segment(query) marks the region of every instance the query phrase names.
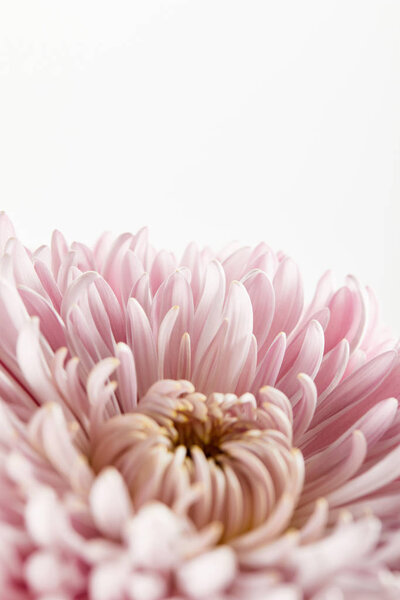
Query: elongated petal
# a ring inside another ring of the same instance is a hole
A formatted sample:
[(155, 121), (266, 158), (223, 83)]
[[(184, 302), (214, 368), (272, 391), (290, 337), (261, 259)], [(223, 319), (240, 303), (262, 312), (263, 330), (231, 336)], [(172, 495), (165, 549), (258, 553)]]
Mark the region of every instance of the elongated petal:
[(339, 505), (352, 500), (359, 498), (376, 490), (397, 478), (400, 474), (400, 448), (396, 448), (374, 466), (365, 472), (343, 486), (328, 496), (328, 500), (332, 506)]
[(276, 313), (268, 336), (268, 340), (272, 341), (279, 332), (283, 331), (287, 334), (291, 332), (294, 327), (297, 323), (303, 307), (303, 293), (301, 280), (296, 264), (290, 259), (286, 257), (281, 263), (274, 278), (273, 284), (275, 293), (275, 305), (280, 307)]
[(299, 373), (304, 373), (313, 379), (318, 371), (322, 360), (324, 348), (324, 334), (321, 326), (318, 321), (311, 321), (308, 327), (301, 349), (297, 358), (293, 365), (285, 376), (281, 379), (278, 378), (277, 385), (288, 396), (292, 396), (297, 388), (297, 377)]
[(267, 275), (263, 271), (255, 270), (247, 274), (242, 280), (251, 300), (253, 312), (253, 331), (256, 338), (258, 347), (261, 348), (266, 340), (274, 317), (275, 309), (275, 295), (273, 287)]
[(127, 341), (132, 350), (136, 366), (138, 390), (139, 397), (141, 397), (147, 390), (157, 379), (157, 359), (155, 343), (151, 330), (150, 324), (144, 311), (138, 302), (134, 299), (130, 299), (127, 308)]
[(134, 410), (137, 405), (137, 383), (135, 363), (131, 349), (125, 343), (118, 343), (115, 354), (117, 359), (119, 360), (119, 365), (117, 371), (118, 385), (118, 389), (117, 391), (121, 407), (124, 412), (130, 412)]

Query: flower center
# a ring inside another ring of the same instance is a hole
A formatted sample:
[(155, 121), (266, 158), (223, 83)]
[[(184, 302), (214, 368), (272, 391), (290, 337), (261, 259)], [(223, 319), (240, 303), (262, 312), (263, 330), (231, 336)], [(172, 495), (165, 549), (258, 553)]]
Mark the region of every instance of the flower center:
[(189, 382), (165, 380), (153, 385), (139, 403), (138, 412), (117, 416), (105, 422), (98, 432), (93, 444), (92, 465), (97, 472), (109, 465), (117, 467), (124, 477), (136, 509), (151, 500), (159, 500), (175, 508), (187, 506), (189, 515), (199, 528), (218, 520), (222, 525), (221, 541), (227, 541), (261, 526), (274, 511), (284, 494), (290, 493), (296, 499), (302, 483), (302, 462), (292, 449), (290, 423), (282, 410), (274, 405), (258, 406), (251, 393), (238, 397), (233, 394), (212, 394), (207, 397), (194, 391), (193, 387)]

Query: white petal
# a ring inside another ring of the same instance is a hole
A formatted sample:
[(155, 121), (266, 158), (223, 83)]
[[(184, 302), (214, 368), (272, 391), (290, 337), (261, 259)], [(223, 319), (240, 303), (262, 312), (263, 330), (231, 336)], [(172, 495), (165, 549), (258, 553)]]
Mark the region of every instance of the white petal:
[(114, 467), (108, 467), (100, 473), (100, 474), (95, 480), (90, 491), (89, 502), (96, 525), (103, 534), (112, 538), (117, 538), (120, 536), (122, 529), (132, 514), (132, 506), (128, 491), (124, 481), (119, 472)]
[(233, 552), (229, 547), (223, 546), (201, 555), (185, 563), (177, 572), (177, 581), (180, 590), (191, 598), (197, 599), (202, 598), (206, 599), (211, 597), (215, 594), (222, 593), (227, 586), (231, 583), (236, 573), (236, 560)]

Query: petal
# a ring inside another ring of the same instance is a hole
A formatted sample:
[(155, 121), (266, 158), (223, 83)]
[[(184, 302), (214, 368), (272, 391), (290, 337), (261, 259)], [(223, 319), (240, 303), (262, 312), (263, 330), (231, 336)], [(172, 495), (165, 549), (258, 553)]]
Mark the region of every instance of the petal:
[(267, 385), (270, 386), (274, 386), (279, 372), (280, 371), (286, 348), (286, 334), (282, 331), (275, 339), (259, 364), (253, 384), (252, 389), (253, 393), (255, 393), (262, 387)]
[(121, 276), (120, 289), (114, 290), (117, 296), (121, 300), (123, 305), (127, 304), (129, 297), (133, 295), (133, 290), (141, 277), (144, 275), (144, 271), (142, 263), (132, 250), (128, 249), (123, 258), (121, 266)]
[(11, 253), (12, 253), (13, 270), (16, 283), (19, 284), (24, 285), (34, 290), (40, 294), (45, 295), (45, 292), (40, 282), (40, 280), (34, 268), (31, 256), (29, 255), (27, 251), (17, 239), (13, 240)]
[(172, 341), (172, 333), (177, 322), (180, 310), (180, 306), (173, 306), (165, 315), (160, 325), (159, 330), (157, 343), (158, 359), (158, 379), (173, 378), (174, 376), (172, 373), (173, 368), (170, 364), (170, 360)]
[(278, 333), (283, 331), (288, 335), (297, 323), (303, 308), (303, 290), (300, 275), (297, 265), (289, 258), (285, 258), (280, 264), (276, 274), (274, 278), (273, 285), (275, 293), (275, 304), (276, 308), (274, 318), (268, 338), (268, 342), (271, 343)]
[(48, 365), (42, 348), (44, 341), (41, 337), (39, 329), (39, 322), (37, 317), (32, 317), (30, 321), (26, 322), (19, 335), (17, 345), (17, 360), (25, 379), (28, 383), (30, 388), (34, 393), (36, 398), (39, 403), (52, 402), (63, 403), (51, 377), (51, 372)]
[(301, 529), (301, 542), (305, 544), (313, 542), (320, 538), (324, 532), (328, 522), (329, 510), (329, 506), (327, 500), (324, 498), (319, 498), (315, 503), (315, 508), (311, 515), (305, 524)]
[(319, 403), (322, 403), (329, 394), (340, 382), (345, 372), (349, 359), (350, 351), (348, 341), (343, 338), (328, 354), (326, 351), (319, 370), (315, 378), (315, 382), (318, 392)]
[(214, 260), (207, 267), (205, 278), (205, 282), (201, 297), (194, 315), (193, 332), (193, 347), (195, 351), (195, 358), (194, 369), (196, 369), (203, 357), (205, 352), (209, 347), (221, 324), (223, 306), (225, 298), (225, 274), (220, 263)]
[(152, 294), (155, 295), (157, 291), (160, 286), (168, 277), (172, 272), (176, 270), (176, 260), (173, 254), (162, 249), (156, 256), (153, 262), (152, 267), (150, 273), (150, 286)]
[(132, 504), (130, 498), (125, 482), (119, 472), (114, 467), (107, 467), (96, 477), (90, 491), (89, 498), (90, 506), (95, 523), (100, 532), (107, 537), (118, 539), (121, 535), (122, 531), (133, 512)]
[[(307, 471), (308, 480), (305, 485), (299, 502), (299, 506), (303, 506), (308, 503), (313, 502), (320, 496), (324, 496), (330, 492), (342, 486), (344, 482), (349, 481), (355, 475), (362, 465), (365, 459), (367, 452), (367, 446), (365, 437), (359, 430), (355, 430), (348, 438), (343, 446), (346, 451), (344, 459), (337, 463), (334, 467), (327, 471), (319, 478), (311, 479)], [(330, 497), (328, 494), (327, 498), (329, 502)]]
[(52, 233), (51, 246), (51, 266), (53, 274), (57, 278), (60, 267), (63, 261), (68, 253), (68, 245), (63, 235), (60, 231), (56, 230)]
[(228, 322), (226, 335), (220, 352), (221, 361), (219, 375), (215, 389), (221, 392), (229, 392), (235, 390), (242, 369), (246, 360), (252, 340), (253, 317), (250, 299), (244, 286), (239, 281), (233, 281), (230, 286), (224, 309), (224, 320)]
[(93, 474), (86, 458), (73, 443), (72, 438), (74, 427), (79, 430), (79, 426), (76, 422), (71, 426), (66, 420), (61, 407), (57, 404), (51, 403), (44, 406), (35, 413), (28, 426), (29, 439), (34, 447), (40, 449), (56, 472), (60, 473), (71, 488), (79, 494), (87, 493), (93, 478)]
[(102, 273), (105, 279), (116, 289), (120, 286), (120, 281), (121, 263), (126, 252), (132, 245), (134, 237), (131, 233), (123, 233), (114, 241), (106, 254), (104, 254), (104, 266), (102, 270)]
[(115, 381), (109, 383), (109, 378), (119, 365), (119, 360), (113, 357), (101, 360), (93, 369), (88, 376), (87, 385), (87, 392), (91, 408), (91, 433), (95, 437), (100, 424), (104, 419), (105, 414), (112, 416), (120, 413), (119, 407), (114, 394), (114, 389), (118, 386)]
[(182, 540), (188, 536), (188, 526), (185, 520), (180, 518), (165, 505), (157, 502), (152, 502), (144, 506), (130, 522), (127, 527), (125, 534), (129, 549), (129, 553), (133, 564), (145, 569), (164, 570), (172, 568), (182, 560), (180, 556)]
[(223, 546), (201, 555), (183, 564), (177, 571), (177, 581), (180, 591), (192, 598), (209, 598), (224, 591), (233, 580), (236, 573), (236, 560), (233, 552), (228, 546)]
[(313, 418), (317, 404), (317, 391), (314, 383), (310, 377), (302, 373), (297, 376), (302, 389), (302, 394), (299, 401), (296, 405), (294, 412), (294, 441), (295, 445), (299, 445), (299, 441), (307, 430)]
[(35, 492), (28, 501), (25, 512), (26, 527), (33, 540), (38, 546), (43, 547), (73, 548), (78, 551), (81, 549), (81, 541), (79, 536), (75, 533), (70, 524), (67, 514), (58, 500), (54, 491), (48, 488), (42, 488)]
[(35, 259), (34, 263), (34, 267), (37, 274), (44, 289), (52, 303), (58, 313), (60, 313), (61, 302), (62, 300), (62, 296), (55, 279), (49, 268), (43, 261), (39, 259)]
[(322, 405), (320, 405), (316, 413), (313, 425), (316, 425), (329, 417), (334, 413), (338, 413), (340, 410), (361, 400), (369, 393), (379, 386), (389, 373), (396, 360), (397, 356), (394, 351), (389, 351), (378, 356), (367, 363), (347, 378), (328, 395)]
[(179, 351), (177, 371), (177, 378), (180, 379), (191, 380), (191, 340), (189, 335), (187, 332), (182, 335)]
[(30, 315), (39, 317), (40, 323), (40, 329), (54, 351), (66, 344), (65, 327), (63, 322), (59, 315), (48, 300), (33, 290), (24, 286), (20, 286), (19, 291), (20, 295), (23, 300)]
[(138, 391), (139, 398), (143, 396), (149, 388), (157, 379), (158, 374), (157, 369), (157, 355), (152, 331), (146, 314), (140, 304), (136, 299), (131, 298), (128, 302), (127, 311), (127, 342), (132, 350), (136, 367)]
[(64, 296), (62, 300), (61, 307), (61, 315), (64, 321), (67, 322), (67, 316), (71, 309), (79, 300), (85, 293), (88, 289), (92, 282), (99, 278), (99, 273), (89, 271), (84, 273), (77, 278), (73, 282), (69, 287)]
[(293, 548), (298, 544), (300, 535), (298, 531), (292, 529), (288, 531), (269, 544), (256, 548), (245, 553), (240, 557), (240, 564), (245, 568), (254, 570), (258, 569), (267, 568), (274, 565), (285, 564), (288, 554), (292, 552)]
[(236, 249), (228, 256), (223, 260), (220, 258), (224, 270), (227, 283), (230, 284), (233, 280), (241, 278), (248, 270), (248, 262), (252, 252), (251, 248), (247, 246), (243, 247), (243, 246)]
[(275, 295), (273, 287), (267, 275), (262, 271), (255, 269), (246, 275), (242, 280), (242, 282), (246, 289), (252, 303), (253, 315), (253, 331), (256, 338), (258, 348), (261, 348), (266, 340), (274, 317), (275, 307)]
[(116, 348), (115, 353), (116, 358), (119, 360), (119, 365), (117, 371), (118, 386), (117, 391), (121, 407), (123, 412), (130, 412), (134, 411), (137, 405), (137, 385), (135, 363), (131, 349), (125, 343), (119, 343)]
[(189, 267), (191, 274), (191, 285), (193, 296), (194, 306), (197, 307), (202, 293), (204, 280), (204, 270), (205, 265), (203, 261), (196, 243), (192, 242), (186, 247), (179, 265)]
[(298, 385), (297, 377), (299, 373), (304, 373), (313, 379), (317, 373), (321, 363), (324, 351), (324, 333), (319, 321), (314, 320), (309, 323), (303, 343), (298, 355), (293, 365), (282, 379), (278, 379), (277, 386), (289, 397), (293, 395), (297, 389)]
[(243, 366), (241, 374), (237, 385), (235, 391), (236, 394), (239, 395), (244, 393), (251, 389), (255, 376), (257, 364), (257, 342), (255, 337), (253, 334), (250, 345), (247, 358)]
[(121, 558), (112, 560), (103, 561), (96, 565), (90, 574), (89, 587), (89, 597), (98, 600), (119, 600), (125, 597), (126, 587), (131, 569), (128, 561)]
[(332, 493), (327, 498), (331, 506), (337, 506), (349, 502), (378, 490), (385, 485), (395, 480), (400, 474), (400, 447), (397, 447), (391, 452), (372, 467), (357, 477), (353, 479)]
[(319, 583), (326, 581), (336, 571), (343, 567), (350, 567), (368, 553), (377, 543), (381, 528), (380, 520), (370, 517), (336, 530), (330, 535), (315, 543), (300, 547), (292, 552), (290, 562), (295, 570), (295, 580), (307, 591), (311, 591)]
[(330, 316), (330, 320), (327, 328), (325, 332), (326, 344), (326, 352), (328, 352), (338, 344), (341, 340), (345, 338), (353, 322), (355, 309), (353, 295), (348, 287), (342, 287), (334, 294), (329, 304)]
[(301, 320), (303, 322), (307, 322), (312, 318), (314, 314), (327, 306), (333, 294), (334, 287), (334, 281), (332, 271), (327, 270), (320, 279), (317, 284), (316, 289), (314, 296), (305, 313)]

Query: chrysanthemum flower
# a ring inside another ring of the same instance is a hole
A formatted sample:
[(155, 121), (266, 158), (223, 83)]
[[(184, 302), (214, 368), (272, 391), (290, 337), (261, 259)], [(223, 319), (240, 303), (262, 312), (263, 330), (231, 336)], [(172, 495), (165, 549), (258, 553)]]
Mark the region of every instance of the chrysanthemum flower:
[(116, 238), (104, 234), (93, 248), (75, 242), (69, 246), (60, 232), (55, 232), (50, 245), (31, 252), (19, 242), (6, 215), (0, 215), (0, 587), (3, 600), (159, 600), (163, 599), (224, 600), (340, 600), (395, 599), (400, 597), (400, 412), (400, 376), (399, 345), (380, 324), (375, 296), (350, 276), (338, 289), (328, 273), (321, 278), (312, 301), (304, 306), (302, 282), (294, 261), (261, 243), (254, 248), (230, 246), (217, 254), (190, 243), (180, 261), (167, 251), (156, 251), (148, 241), (146, 230)]

